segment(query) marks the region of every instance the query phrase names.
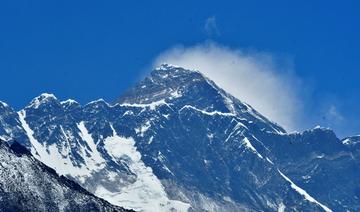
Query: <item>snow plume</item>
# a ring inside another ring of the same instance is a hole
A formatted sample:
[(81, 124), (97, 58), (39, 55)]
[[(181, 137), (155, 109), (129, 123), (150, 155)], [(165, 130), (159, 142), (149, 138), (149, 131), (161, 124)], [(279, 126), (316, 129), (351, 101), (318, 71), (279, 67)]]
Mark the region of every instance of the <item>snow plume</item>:
[(292, 72), (292, 64), (284, 60), (280, 60), (271, 54), (253, 51), (249, 52), (238, 49), (233, 49), (211, 42), (210, 42), (189, 47), (177, 46), (166, 51), (159, 55), (155, 61), (154, 66), (158, 66), (162, 63), (168, 63), (190, 69), (194, 69), (198, 70), (215, 82), (219, 86), (239, 99), (248, 103), (261, 113), (289, 130), (297, 129), (300, 116), (302, 109), (299, 92), (301, 85), (300, 81)]
[(205, 30), (206, 35), (211, 36), (219, 36), (220, 34), (220, 32), (218, 28), (216, 18), (215, 16), (210, 16), (212, 17), (207, 18), (205, 22), (204, 28), (204, 32)]

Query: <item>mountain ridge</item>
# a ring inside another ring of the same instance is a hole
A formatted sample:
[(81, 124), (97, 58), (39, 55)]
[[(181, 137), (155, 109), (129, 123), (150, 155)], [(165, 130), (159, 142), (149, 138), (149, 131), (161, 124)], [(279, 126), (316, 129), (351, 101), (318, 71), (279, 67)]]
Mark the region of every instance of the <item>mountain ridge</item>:
[[(174, 66), (164, 65), (127, 92), (114, 104), (110, 104), (101, 99), (81, 105), (74, 100), (59, 101), (54, 95), (45, 94), (35, 98), (29, 105), (19, 112), (8, 109), (0, 110), (0, 136), (10, 139), (23, 140), (23, 145), (32, 151), (41, 160), (47, 162), (51, 159), (50, 167), (62, 167), (58, 171), (77, 182), (96, 195), (102, 197), (115, 204), (138, 210), (144, 210), (152, 206), (152, 211), (173, 209), (181, 211), (191, 210), (228, 211), (266, 210), (275, 211), (282, 209), (299, 210), (330, 211), (329, 207), (334, 209), (356, 208), (356, 197), (344, 203), (337, 203), (326, 197), (331, 190), (329, 186), (317, 180), (318, 175), (324, 173), (316, 171), (312, 175), (293, 168), (302, 165), (305, 172), (315, 165), (325, 168), (336, 176), (336, 172), (325, 161), (319, 164), (317, 161), (340, 155), (338, 147), (347, 154), (351, 154), (341, 141), (325, 129), (318, 128), (300, 133), (288, 133), (278, 125), (268, 120), (250, 106), (227, 93), (200, 73)], [(310, 178), (314, 178), (314, 183), (318, 183), (323, 191), (315, 190), (304, 182), (312, 183)], [(144, 196), (144, 190), (138, 190), (135, 185), (141, 185), (156, 197)], [(352, 164), (356, 163), (347, 156), (338, 162)], [(132, 190), (135, 196), (125, 196), (127, 189)], [(322, 181), (334, 181), (331, 176)], [(353, 179), (350, 184), (357, 184)], [(297, 146), (301, 149), (302, 153), (297, 150)], [(302, 179), (307, 175), (310, 179)]]

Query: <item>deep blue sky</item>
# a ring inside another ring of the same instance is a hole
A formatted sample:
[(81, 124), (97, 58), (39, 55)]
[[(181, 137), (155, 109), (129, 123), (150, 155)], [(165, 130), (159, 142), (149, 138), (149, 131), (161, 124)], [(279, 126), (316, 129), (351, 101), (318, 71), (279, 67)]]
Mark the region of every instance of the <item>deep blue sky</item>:
[[(360, 59), (359, 55), (360, 43), (360, 8), (359, 1), (278, 1), (157, 1), (35, 1), (3, 0), (0, 3), (0, 62), (1, 84), (0, 99), (19, 109), (26, 105), (32, 98), (44, 92), (51, 92), (61, 99), (72, 98), (84, 103), (99, 98), (111, 101), (115, 99), (126, 89), (140, 79), (144, 70), (159, 53), (177, 44), (190, 46), (210, 39), (220, 44), (234, 48), (252, 48), (292, 58), (295, 65), (296, 74), (306, 83), (311, 84), (312, 92), (308, 104), (314, 110), (320, 110), (314, 119), (319, 123), (330, 126), (343, 135), (347, 133), (360, 134), (360, 82)], [(334, 105), (344, 119), (337, 124), (330, 124), (323, 110), (329, 104)], [(215, 16), (218, 33), (208, 34), (204, 28), (206, 20)]]

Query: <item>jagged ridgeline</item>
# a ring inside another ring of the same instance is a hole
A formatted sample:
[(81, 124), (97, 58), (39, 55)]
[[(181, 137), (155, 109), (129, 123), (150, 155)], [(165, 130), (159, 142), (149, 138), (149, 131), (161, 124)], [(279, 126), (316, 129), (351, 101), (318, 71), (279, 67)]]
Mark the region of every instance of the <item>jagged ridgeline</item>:
[(199, 72), (165, 64), (151, 72), (149, 76), (121, 96), (115, 104), (108, 104), (102, 99), (82, 105), (73, 100), (60, 101), (52, 94), (43, 94), (35, 98), (21, 111), (17, 112), (4, 103), (0, 103), (0, 137), (9, 142), (16, 140), (29, 150), (33, 156), (60, 174), (78, 183), (88, 191), (114, 205), (139, 211), (329, 211), (359, 211), (360, 186), (359, 153), (358, 137), (350, 137), (340, 141), (330, 129), (317, 128), (300, 133), (288, 133), (280, 126), (270, 121), (249, 105), (233, 97)]

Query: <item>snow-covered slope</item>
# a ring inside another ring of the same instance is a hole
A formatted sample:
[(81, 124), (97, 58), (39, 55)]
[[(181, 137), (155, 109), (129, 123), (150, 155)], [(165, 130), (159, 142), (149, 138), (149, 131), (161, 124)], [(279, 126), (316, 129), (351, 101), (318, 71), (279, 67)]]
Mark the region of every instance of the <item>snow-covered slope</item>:
[[(68, 115), (54, 95), (47, 94), (43, 94), (36, 98), (23, 110), (18, 113), (20, 122), (30, 143), (32, 154), (38, 159), (56, 170), (58, 174), (66, 176), (73, 179), (98, 196), (107, 200), (111, 203), (131, 209), (149, 211), (168, 211), (175, 208), (179, 211), (186, 211), (190, 205), (174, 200), (169, 200), (160, 182), (152, 172), (151, 168), (146, 166), (141, 160), (141, 155), (137, 150), (131, 137), (127, 138), (118, 136), (115, 130), (109, 122), (107, 126), (112, 131), (107, 134), (102, 134), (95, 138), (87, 128), (87, 121), (76, 121), (70, 117), (64, 122), (59, 123), (57, 119), (62, 119)], [(55, 117), (48, 117), (38, 116), (39, 113), (44, 113), (44, 111), (54, 113)], [(102, 101), (90, 103), (89, 107), (99, 108), (99, 104), (106, 104)], [(68, 107), (68, 101), (63, 103)], [(59, 114), (55, 111), (60, 109)]]
[(125, 160), (128, 165), (131, 172), (136, 173), (137, 178), (135, 182), (122, 188), (118, 193), (113, 193), (100, 186), (99, 186), (95, 192), (96, 195), (101, 196), (107, 199), (112, 203), (117, 205), (121, 205), (139, 210), (156, 211), (171, 211), (171, 209), (176, 209), (179, 211), (187, 211), (190, 205), (179, 201), (169, 201), (160, 180), (154, 175), (152, 169), (146, 166), (141, 159), (141, 155), (137, 150), (135, 146), (135, 142), (131, 137), (127, 138), (119, 136), (113, 128), (113, 136), (107, 137), (104, 141), (104, 147), (114, 161), (118, 161)]
[[(92, 193), (114, 204), (142, 211), (273, 211), (318, 211), (341, 210), (357, 208), (356, 196), (347, 196), (342, 193), (333, 199), (331, 188), (318, 180), (311, 184), (304, 183), (304, 176), (311, 176), (307, 172), (317, 165), (323, 169), (313, 171), (312, 179), (332, 179), (338, 174), (331, 164), (335, 163), (339, 166), (346, 161), (350, 164), (344, 171), (349, 171), (351, 167), (358, 167), (354, 161), (333, 159), (335, 155), (355, 154), (335, 136), (321, 129), (316, 129), (297, 134), (289, 134), (283, 129), (260, 114), (252, 107), (228, 94), (199, 72), (165, 64), (153, 71), (150, 75), (119, 98), (116, 104), (109, 104), (102, 100), (93, 101), (83, 106), (73, 100), (60, 101), (54, 95), (43, 94), (31, 101), (29, 105), (19, 112), (15, 112), (8, 105), (0, 104), (0, 135), (7, 140), (18, 140), (31, 151), (34, 156), (58, 172), (76, 181)], [(338, 182), (344, 192), (358, 181), (343, 177)], [(328, 162), (319, 164), (315, 163), (323, 154)], [(346, 203), (340, 197), (347, 198)]]
[(63, 177), (59, 177), (55, 172), (38, 161), (23, 147), (19, 143), (14, 143), (10, 146), (3, 142), (0, 142), (0, 211), (127, 211), (119, 207), (114, 206), (88, 192), (77, 184)]

